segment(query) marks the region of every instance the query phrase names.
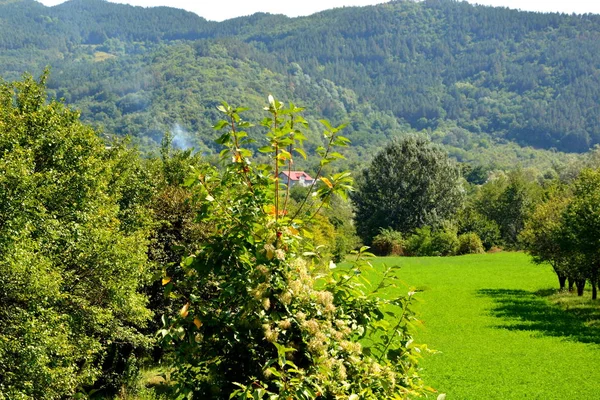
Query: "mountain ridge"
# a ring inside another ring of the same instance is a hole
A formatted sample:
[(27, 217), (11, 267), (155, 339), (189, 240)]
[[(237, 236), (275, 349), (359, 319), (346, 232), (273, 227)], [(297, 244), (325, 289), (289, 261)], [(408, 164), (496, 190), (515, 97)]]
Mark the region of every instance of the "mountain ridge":
[[(264, 12), (221, 22), (208, 21), (193, 13), (168, 7), (145, 8), (94, 0), (74, 0), (48, 8), (34, 1), (0, 4), (0, 76), (14, 80), (25, 70), (38, 74), (48, 63), (54, 67), (49, 84), (52, 93), (81, 109), (83, 118), (114, 134), (152, 137), (178, 123), (200, 136), (199, 141), (208, 147), (209, 135), (200, 122), (216, 117), (209, 109), (219, 98), (226, 98), (232, 84), (253, 89), (237, 92), (239, 103), (256, 102), (259, 94), (278, 90), (281, 98), (302, 98), (313, 111), (337, 122), (348, 120), (359, 130), (358, 142), (367, 145), (371, 136), (374, 144), (407, 131), (421, 131), (450, 143), (489, 141), (583, 153), (600, 142), (600, 16), (536, 13), (474, 5), (453, 0), (397, 1), (366, 7), (344, 7), (295, 18)], [(186, 96), (202, 80), (211, 82), (211, 91), (198, 90), (200, 98)], [(377, 115), (396, 122), (366, 125), (351, 118), (373, 119)], [(202, 111), (192, 117), (191, 105)], [(147, 78), (137, 83), (136, 71)], [(163, 104), (164, 109), (154, 108), (153, 103)], [(265, 77), (276, 77), (276, 84)], [(219, 73), (228, 78), (220, 82)], [(196, 76), (185, 72), (197, 70)]]

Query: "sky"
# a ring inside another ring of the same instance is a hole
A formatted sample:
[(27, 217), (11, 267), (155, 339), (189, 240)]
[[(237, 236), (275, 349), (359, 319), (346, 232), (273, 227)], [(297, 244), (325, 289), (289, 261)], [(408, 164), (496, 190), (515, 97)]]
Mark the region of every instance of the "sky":
[[(193, 12), (209, 20), (220, 21), (240, 16), (250, 15), (257, 12), (268, 12), (274, 14), (285, 14), (291, 17), (312, 14), (322, 10), (346, 6), (360, 6), (377, 4), (385, 1), (379, 0), (291, 0), (285, 1), (277, 0), (148, 0), (110, 0), (110, 1), (148, 7), (155, 6), (167, 6), (185, 9)], [(593, 13), (600, 14), (600, 1), (596, 0), (469, 0), (469, 2), (487, 5), (506, 7), (530, 11), (576, 13)], [(64, 2), (64, 0), (38, 0), (47, 6), (54, 5)]]

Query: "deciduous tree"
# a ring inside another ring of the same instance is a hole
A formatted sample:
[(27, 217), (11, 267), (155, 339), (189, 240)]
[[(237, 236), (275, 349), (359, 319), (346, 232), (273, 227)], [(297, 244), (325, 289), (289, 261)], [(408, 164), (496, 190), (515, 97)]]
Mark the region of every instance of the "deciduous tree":
[(575, 275), (572, 270), (575, 266), (573, 262), (573, 249), (569, 250), (565, 248), (563, 235), (564, 231), (563, 220), (563, 215), (571, 200), (569, 193), (559, 192), (553, 195), (545, 202), (538, 205), (526, 224), (525, 228), (520, 235), (520, 239), (537, 264), (549, 263), (556, 273), (559, 281), (559, 288), (564, 291), (567, 279)]
[(450, 159), (444, 151), (424, 138), (416, 136), (410, 136), (391, 143), (376, 156), (371, 163), (363, 172), (357, 183), (357, 189), (352, 196), (356, 209), (355, 219), (358, 233), (366, 243), (370, 243), (372, 239), (383, 228), (390, 228), (404, 233), (411, 232), (423, 226), (439, 226), (443, 220), (452, 218), (463, 202), (465, 193), (462, 184), (460, 170), (456, 162)]
[[(412, 343), (408, 329), (412, 315), (408, 307), (412, 294), (388, 301), (379, 298), (376, 292), (367, 293), (360, 282), (361, 270), (370, 266), (360, 262), (338, 272), (333, 264), (322, 265), (316, 249), (306, 248), (310, 232), (309, 222), (334, 194), (343, 195), (351, 186), (347, 172), (326, 177), (317, 172), (316, 204), (311, 208), (310, 193), (300, 199), (295, 212), (288, 212), (286, 188), (278, 183), (274, 170), (291, 167), (291, 159), (303, 120), (298, 114), (301, 110), (292, 105), (288, 109), (272, 98), (267, 109), (272, 115), (263, 123), (268, 129), (269, 144), (260, 150), (270, 155), (273, 165), (256, 165), (252, 162), (245, 130), (250, 125), (240, 117), (242, 109), (223, 104), (220, 109), (228, 119), (217, 123), (216, 128), (225, 130), (218, 142), (226, 146), (222, 154), (225, 167), (220, 171), (211, 167), (198, 168), (189, 178), (197, 220), (208, 223), (211, 227), (194, 252), (182, 260), (179, 276), (165, 276), (163, 280), (168, 291), (179, 305), (178, 312), (165, 318), (166, 325), (161, 334), (174, 351), (177, 388), (180, 397), (210, 399), (238, 398), (243, 399), (397, 399), (417, 396), (426, 390), (416, 368), (415, 358), (419, 352)], [(339, 129), (324, 122), (326, 143), (318, 149), (322, 166), (342, 156), (333, 148), (347, 144)], [(383, 307), (393, 318), (393, 324), (384, 319)], [(385, 273), (386, 282), (393, 278), (393, 268)], [(320, 275), (323, 285), (318, 287), (316, 280)]]
[(563, 219), (565, 233), (568, 247), (579, 253), (586, 260), (582, 271), (592, 284), (592, 298), (597, 299), (597, 289), (600, 266), (600, 170), (584, 169), (575, 183), (573, 199), (565, 211)]
[(38, 83), (30, 76), (19, 82), (0, 84), (0, 271), (3, 280), (0, 286), (0, 393), (8, 398), (56, 399), (73, 397), (77, 392), (100, 381), (105, 386), (117, 386), (128, 376), (111, 362), (119, 354), (119, 362), (126, 363), (133, 348), (147, 342), (138, 330), (150, 316), (145, 297), (137, 291), (146, 278), (146, 241), (147, 215), (140, 203), (144, 189), (135, 184), (136, 156), (120, 147), (107, 148), (92, 129), (79, 122), (78, 113), (55, 101), (46, 103), (45, 74)]

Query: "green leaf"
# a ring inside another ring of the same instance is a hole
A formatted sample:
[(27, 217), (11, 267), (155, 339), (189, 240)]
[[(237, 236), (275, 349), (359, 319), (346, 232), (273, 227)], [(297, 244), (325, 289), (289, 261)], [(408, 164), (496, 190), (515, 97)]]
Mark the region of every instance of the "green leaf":
[(215, 130), (220, 130), (229, 125), (228, 121), (222, 120), (213, 126), (214, 131)]
[(194, 262), (195, 258), (194, 256), (188, 256), (190, 257), (186, 257), (183, 261), (183, 265), (187, 267), (188, 267)]
[(329, 131), (333, 131), (335, 129), (331, 126), (330, 122), (324, 119), (320, 119), (319, 122), (325, 126)]
[(223, 144), (221, 145), (228, 143), (231, 139), (231, 133), (229, 132), (223, 133), (220, 137), (215, 140), (217, 144)]
[(307, 158), (306, 152), (303, 149), (299, 148), (295, 148), (297, 149), (293, 149), (299, 154), (306, 160)]
[(188, 187), (193, 185), (198, 179), (199, 178), (195, 175), (189, 175), (184, 181), (184, 186)]
[(164, 297), (168, 298), (170, 295), (174, 287), (173, 282), (170, 282), (165, 286), (164, 291)]

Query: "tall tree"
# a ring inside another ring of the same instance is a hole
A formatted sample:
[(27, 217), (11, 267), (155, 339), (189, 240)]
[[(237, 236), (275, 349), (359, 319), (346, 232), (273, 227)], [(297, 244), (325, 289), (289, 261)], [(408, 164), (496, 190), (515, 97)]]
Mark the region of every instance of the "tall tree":
[(526, 176), (525, 171), (518, 169), (505, 174), (501, 173), (491, 179), (481, 187), (475, 196), (474, 203), (477, 212), (497, 224), (503, 244), (513, 248), (519, 246), (518, 236), (525, 226), (525, 222), (532, 212), (540, 197), (541, 191), (540, 186), (530, 178)]
[(571, 199), (566, 193), (556, 193), (545, 202), (538, 205), (526, 224), (525, 228), (521, 233), (519, 237), (533, 258), (533, 261), (538, 264), (549, 263), (556, 273), (559, 281), (559, 286), (561, 290), (565, 290), (567, 278), (574, 276), (570, 271), (572, 255), (572, 251), (568, 251), (562, 244), (563, 240), (563, 232), (562, 215), (568, 206)]
[(375, 157), (371, 163), (363, 172), (356, 191), (352, 196), (356, 209), (355, 219), (358, 233), (365, 242), (369, 243), (382, 228), (390, 228), (405, 233), (410, 232), (419, 227), (439, 225), (443, 221), (451, 218), (463, 203), (465, 192), (462, 185), (461, 174), (457, 163), (450, 159), (444, 151), (424, 138), (416, 136), (410, 136), (400, 140), (393, 141)]
[(30, 77), (13, 84), (0, 84), (0, 240), (0, 380), (0, 392), (8, 398), (28, 398), (45, 399), (70, 398), (83, 388), (101, 381), (104, 386), (120, 386), (119, 381), (127, 377), (116, 365), (126, 361), (133, 348), (147, 342), (138, 330), (150, 316), (145, 297), (138, 290), (146, 278), (146, 252), (147, 216), (140, 199), (144, 197), (142, 188), (133, 184), (137, 158), (119, 147), (107, 148), (92, 129), (79, 122), (78, 114), (58, 102), (46, 103), (45, 74), (39, 83)]
[(597, 299), (597, 288), (600, 269), (600, 170), (584, 169), (575, 183), (574, 198), (564, 213), (564, 230), (568, 241), (567, 246), (580, 253), (585, 260), (585, 267), (584, 274), (590, 281), (592, 285), (592, 298)]

